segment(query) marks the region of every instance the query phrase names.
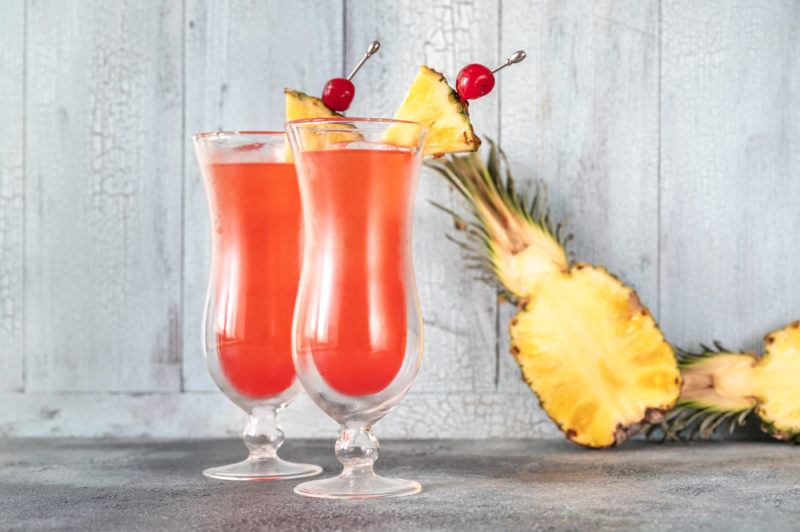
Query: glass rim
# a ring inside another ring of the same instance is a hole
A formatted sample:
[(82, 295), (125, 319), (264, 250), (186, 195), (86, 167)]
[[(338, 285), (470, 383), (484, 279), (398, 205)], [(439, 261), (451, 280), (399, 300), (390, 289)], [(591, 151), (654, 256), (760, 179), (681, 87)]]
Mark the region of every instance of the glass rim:
[(403, 124), (419, 126), (420, 128), (427, 129), (427, 126), (419, 122), (391, 118), (355, 117), (348, 117), (342, 116), (340, 117), (330, 117), (308, 118), (294, 120), (285, 122), (286, 127), (293, 126), (295, 127), (310, 124), (336, 124), (359, 123), (394, 124)]
[(232, 138), (246, 136), (287, 136), (287, 131), (271, 130), (221, 130), (219, 131), (213, 131), (201, 132), (193, 134), (191, 138), (194, 140), (210, 139), (225, 138)]

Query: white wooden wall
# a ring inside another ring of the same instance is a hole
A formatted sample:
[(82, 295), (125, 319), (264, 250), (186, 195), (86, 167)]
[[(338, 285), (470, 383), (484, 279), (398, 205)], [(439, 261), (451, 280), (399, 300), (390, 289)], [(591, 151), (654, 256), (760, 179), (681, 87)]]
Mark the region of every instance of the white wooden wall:
[[(381, 39), (383, 49), (357, 77), (358, 94), (351, 114), (390, 115), (421, 62), (442, 70), (451, 78), (467, 61), (494, 64), (513, 50), (526, 48), (530, 59), (504, 73), (495, 93), (471, 105), (477, 129), (502, 141), (518, 177), (537, 177), (548, 183), (555, 218), (567, 216), (575, 257), (605, 264), (635, 286), (659, 318), (669, 340), (683, 347), (718, 338), (735, 347), (756, 348), (763, 333), (800, 315), (800, 3), (790, 0), (404, 0), (400, 1), (0, 0), (0, 435), (212, 436), (239, 432), (243, 416), (214, 389), (203, 364), (199, 339), (208, 260), (206, 205), (189, 139), (198, 130), (280, 128), (284, 85), (318, 93), (327, 78), (345, 74), (373, 38)], [(414, 252), (427, 335), (424, 369), (408, 398), (378, 428), (385, 437), (546, 437), (556, 433), (524, 387), (507, 349), (506, 323), (511, 310), (497, 305), (493, 291), (464, 272), (457, 249), (443, 238), (451, 223), (426, 200), (455, 204), (455, 197), (433, 173), (424, 175), (417, 199)], [(290, 436), (331, 436), (336, 427), (306, 399), (300, 399), (282, 418)]]

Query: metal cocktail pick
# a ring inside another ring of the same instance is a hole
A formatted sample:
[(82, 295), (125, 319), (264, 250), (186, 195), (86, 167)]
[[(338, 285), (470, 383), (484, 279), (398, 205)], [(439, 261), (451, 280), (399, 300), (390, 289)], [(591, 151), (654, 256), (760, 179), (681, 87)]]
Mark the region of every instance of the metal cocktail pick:
[(512, 54), (503, 62), (495, 68), (491, 70), (492, 74), (493, 74), (504, 68), (522, 61), (526, 58), (526, 52), (522, 50), (518, 50)]
[[(366, 61), (380, 49), (380, 41), (374, 40), (360, 60), (351, 72), (346, 79), (351, 80), (358, 71), (359, 71)], [(524, 51), (523, 54), (524, 57)]]

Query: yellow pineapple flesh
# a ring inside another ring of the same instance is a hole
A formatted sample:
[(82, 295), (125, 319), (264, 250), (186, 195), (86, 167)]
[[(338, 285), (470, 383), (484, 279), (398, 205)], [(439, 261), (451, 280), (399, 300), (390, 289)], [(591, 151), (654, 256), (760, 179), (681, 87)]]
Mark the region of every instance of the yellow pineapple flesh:
[(664, 340), (648, 310), (641, 305), (634, 291), (600, 268), (579, 263), (568, 272), (550, 275), (541, 281), (538, 289), (511, 323), (512, 352), (520, 365), (524, 377), (540, 399), (545, 410), (573, 442), (591, 447), (606, 447), (625, 440), (632, 428), (636, 429), (641, 422), (655, 421), (674, 404), (679, 378), (672, 349)]
[(314, 97), (297, 90), (286, 88), (284, 89), (285, 101), (285, 114), (287, 122), (295, 120), (313, 118), (325, 118), (342, 117), (343, 115), (332, 110), (327, 107), (320, 98)]
[(430, 162), (466, 200), (472, 215), (469, 220), (446, 208), (470, 237), (463, 244), (486, 268), (509, 299), (518, 304), (519, 311), (510, 323), (512, 353), (519, 364), (524, 378), (539, 399), (544, 410), (572, 442), (589, 447), (600, 448), (621, 443), (644, 424), (659, 421), (675, 403), (680, 389), (680, 376), (673, 350), (665, 340), (648, 310), (641, 304), (635, 292), (601, 268), (582, 263), (569, 264), (559, 228), (552, 228), (539, 194), (532, 200), (516, 192), (503, 152), (491, 143), (485, 163), (477, 153)]
[[(418, 73), (401, 105), (394, 114), (394, 119), (420, 123), (428, 127), (428, 131), (423, 150), (424, 155), (434, 155), (477, 150), (481, 140), (475, 135), (469, 116), (467, 105), (450, 85), (442, 74), (424, 65), (419, 68)], [(418, 139), (416, 132), (407, 127), (394, 126), (387, 129), (381, 141), (399, 146), (414, 147)]]
[(718, 344), (713, 348), (704, 346), (701, 353), (681, 353), (681, 370), (683, 377), (683, 385), (677, 407), (659, 427), (668, 436), (679, 438), (709, 438), (727, 430), (731, 431), (744, 423), (748, 415), (755, 413), (760, 420), (763, 430), (778, 439), (800, 443), (800, 356), (800, 320), (767, 335), (764, 340), (765, 348), (763, 357), (754, 353), (730, 352)]
[(796, 321), (783, 329), (772, 333), (765, 338), (766, 349), (764, 357), (753, 369), (753, 387), (750, 392), (760, 400), (756, 412), (769, 433), (779, 439), (800, 441), (800, 321)]
[[(315, 118), (331, 118), (342, 117), (344, 116), (328, 108), (321, 99), (296, 90), (284, 88), (285, 104), (285, 114), (287, 122), (295, 120)], [(285, 149), (284, 158), (286, 162), (293, 162), (293, 158), (291, 148), (287, 141)]]

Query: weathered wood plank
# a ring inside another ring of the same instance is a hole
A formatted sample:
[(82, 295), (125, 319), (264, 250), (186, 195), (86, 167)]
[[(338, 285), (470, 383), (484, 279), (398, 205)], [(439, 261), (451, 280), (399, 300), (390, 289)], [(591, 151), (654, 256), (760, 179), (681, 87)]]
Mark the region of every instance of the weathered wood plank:
[(669, 338), (679, 345), (693, 347), (697, 342), (718, 339), (735, 348), (759, 348), (763, 334), (800, 316), (800, 163), (800, 3), (778, 0), (723, 2), (665, 1), (663, 6), (662, 83), (662, 245), (661, 278), (662, 323)]
[[(351, 68), (373, 39), (378, 38), (383, 45), (379, 53), (356, 79), (356, 98), (349, 114), (357, 116), (392, 116), (421, 64), (426, 64), (444, 73), (452, 85), (458, 71), (463, 65), (474, 62), (494, 64), (499, 61), (497, 28), (498, 1), (434, 1), (421, 3), (407, 0), (394, 2), (347, 2), (347, 69)], [(493, 390), (495, 385), (495, 299), (493, 290), (473, 280), (474, 273), (466, 270), (457, 247), (444, 238), (453, 228), (448, 216), (429, 204), (433, 200), (452, 207), (458, 199), (439, 176), (426, 170), (422, 175), (417, 194), (414, 228), (414, 258), (425, 327), (425, 352), (422, 371), (414, 386), (417, 391)], [(497, 93), (475, 102), (469, 110), (479, 134), (497, 135), (499, 103)]]
[(23, 299), (24, 198), (24, 32), (24, 0), (4, 0), (0, 5), (0, 116), (0, 200), (0, 368), (0, 390), (18, 391), (24, 388), (23, 366)]
[[(245, 414), (217, 392), (189, 392), (180, 394), (25, 394), (0, 394), (0, 437), (46, 437), (50, 436), (191, 438), (229, 436), (238, 436), (244, 427)], [(488, 437), (523, 438), (561, 438), (559, 431), (536, 406), (531, 395), (456, 392), (452, 393), (412, 393), (374, 429), (379, 438), (457, 438), (472, 439)], [(338, 429), (333, 421), (303, 395), (279, 417), (288, 437), (329, 437), (332, 445)]]
[[(658, 312), (668, 338), (682, 346), (717, 338), (736, 347), (758, 347), (762, 333), (796, 317), (800, 305), (797, 228), (800, 224), (800, 128), (800, 8), (791, 1), (721, 2), (663, 1), (661, 49), (663, 80), (659, 117), (659, 2), (490, 1), (376, 2), (271, 2), (187, 0), (185, 17), (180, 2), (115, 3), (0, 0), (0, 296), (0, 391), (15, 392), (23, 387), (23, 345), (27, 348), (28, 392), (0, 394), (0, 434), (14, 436), (213, 436), (240, 432), (243, 413), (217, 393), (150, 393), (179, 389), (181, 346), (186, 390), (212, 390), (201, 356), (199, 339), (208, 260), (206, 204), (188, 135), (206, 129), (280, 128), (284, 84), (317, 94), (328, 77), (346, 73), (372, 38), (381, 38), (384, 49), (357, 78), (358, 93), (351, 114), (390, 116), (420, 63), (441, 69), (451, 80), (463, 62), (492, 63), (518, 47), (529, 51), (528, 61), (504, 73), (494, 94), (471, 105), (477, 129), (501, 137), (518, 177), (537, 176), (547, 181), (556, 220), (568, 214), (575, 257), (604, 264), (640, 289), (644, 301)], [(471, 281), (455, 248), (443, 238), (450, 221), (426, 203), (429, 198), (453, 204), (455, 199), (434, 174), (425, 174), (418, 194), (415, 255), (428, 339), (423, 372), (409, 397), (376, 428), (380, 437), (552, 436), (556, 433), (522, 385), (507, 349), (507, 308), (495, 336), (493, 290)], [(300, 398), (283, 419), (290, 436), (334, 436), (335, 426), (305, 398)], [(181, 34), (186, 54), (185, 129), (181, 127)], [(181, 164), (184, 168), (185, 252), (181, 282)], [(658, 201), (658, 118), (661, 122), (661, 197)], [(495, 340), (500, 340), (499, 392), (495, 392)], [(27, 9), (28, 64), (22, 64)]]
[(340, 76), (343, 44), (342, 29), (342, 3), (313, 1), (285, 2), (276, 0), (265, 2), (188, 0), (186, 19), (186, 134), (184, 145), (185, 168), (184, 275), (183, 379), (185, 390), (209, 390), (215, 388), (208, 375), (202, 355), (201, 332), (210, 253), (207, 204), (190, 137), (193, 133), (218, 129), (249, 130), (282, 129), (284, 121), (283, 87), (292, 87), (318, 95), (328, 78)]
[[(547, 184), (553, 220), (564, 220), (576, 239), (569, 245), (574, 258), (603, 265), (637, 288), (644, 303), (655, 311), (658, 305), (658, 53), (659, 3), (654, 0), (638, 2), (579, 2), (507, 0), (503, 3), (502, 34), (503, 49), (526, 49), (529, 56), (526, 62), (503, 74), (500, 86), (502, 103), (501, 124), (502, 144), (508, 153), (517, 179), (537, 177)], [(512, 310), (505, 308), (501, 322), (501, 389), (523, 389), (516, 364), (508, 354), (506, 325)]]
[(178, 390), (180, 377), (181, 77), (181, 3), (166, 0), (140, 3), (124, 3), (90, 0), (78, 2), (28, 1), (26, 120), (26, 225), (25, 334), (28, 390), (90, 390), (131, 391)]

